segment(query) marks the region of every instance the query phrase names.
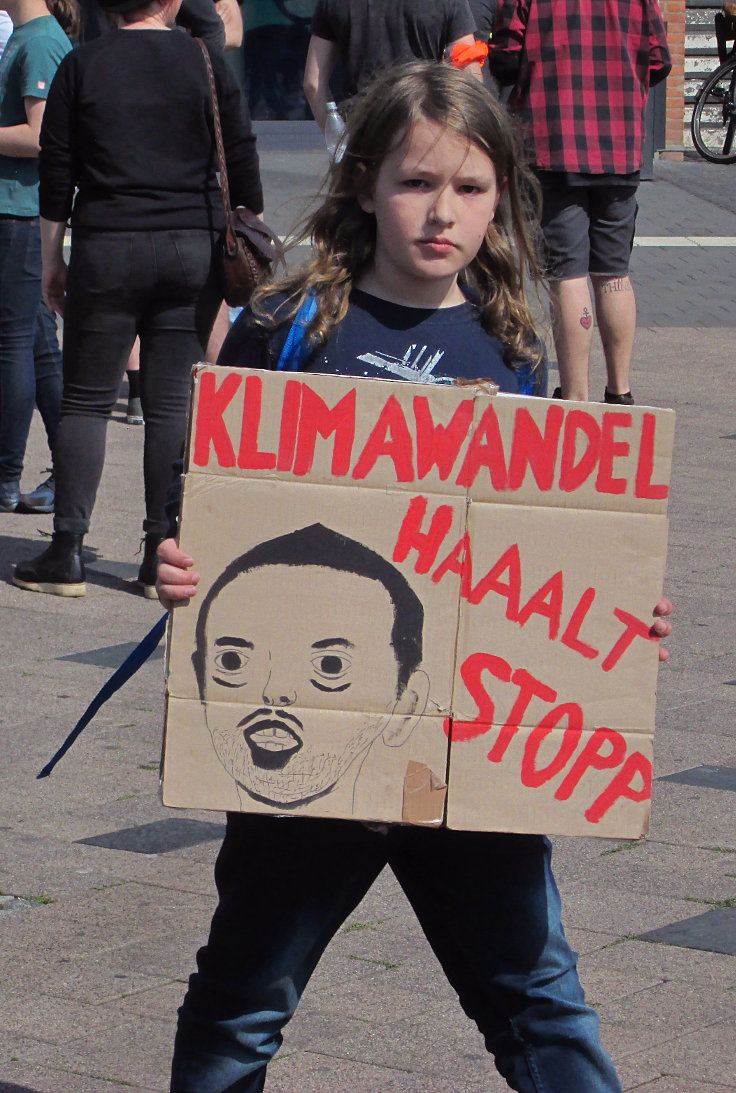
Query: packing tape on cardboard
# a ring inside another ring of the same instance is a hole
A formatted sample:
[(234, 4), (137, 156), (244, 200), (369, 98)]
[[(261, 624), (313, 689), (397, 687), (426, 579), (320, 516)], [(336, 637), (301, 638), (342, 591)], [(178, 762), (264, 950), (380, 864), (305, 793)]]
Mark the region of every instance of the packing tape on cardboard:
[(416, 825), (439, 826), (443, 823), (447, 790), (447, 785), (425, 764), (410, 760), (407, 764), (403, 788), (402, 822)]

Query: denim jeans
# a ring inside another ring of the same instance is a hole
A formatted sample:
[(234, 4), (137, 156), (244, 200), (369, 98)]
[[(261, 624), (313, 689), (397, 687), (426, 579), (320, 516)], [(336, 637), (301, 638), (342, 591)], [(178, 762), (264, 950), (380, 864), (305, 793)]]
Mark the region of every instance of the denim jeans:
[(61, 356), (57, 342), (55, 317), (41, 302), (41, 260), (39, 223), (37, 218), (17, 218), (0, 216), (0, 481), (18, 480), (21, 475), (34, 404), (39, 405), (51, 448), (59, 417), (61, 385)]
[(64, 382), (61, 417), (55, 451), (56, 491), (55, 531), (86, 533), (104, 465), (106, 428), (136, 335), (140, 338), (141, 400), (145, 422), (143, 468), (146, 514), (143, 531), (164, 535), (169, 527), (163, 509), (173, 461), (180, 456), (185, 434), (191, 367), (202, 358), (221, 297), (211, 232), (200, 230), (126, 232), (73, 232), (65, 311), (64, 344)]
[(512, 1089), (525, 1093), (616, 1093), (622, 1090), (611, 1062), (600, 1044), (596, 1014), (585, 1004), (576, 969), (576, 957), (567, 944), (560, 921), (560, 900), (550, 867), (550, 842), (541, 836), (460, 832), (396, 826), (383, 835), (353, 821), (231, 814), (215, 872), (219, 898), (207, 945), (200, 952), (179, 1017), (172, 1071), (171, 1093), (260, 1093), (264, 1086), (267, 1065), (281, 1044), (281, 1034), (328, 943), (386, 865), (392, 868), (466, 1014), (477, 1024), (497, 1068)]

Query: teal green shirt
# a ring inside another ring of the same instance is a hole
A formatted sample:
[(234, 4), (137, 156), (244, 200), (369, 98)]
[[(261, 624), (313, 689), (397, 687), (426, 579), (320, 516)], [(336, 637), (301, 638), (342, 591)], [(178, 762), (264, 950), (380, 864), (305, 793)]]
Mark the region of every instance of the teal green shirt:
[[(27, 122), (24, 97), (47, 98), (50, 85), (60, 61), (71, 49), (70, 41), (54, 17), (50, 15), (33, 19), (14, 30), (0, 59), (0, 127), (9, 127)], [(0, 214), (23, 217), (38, 216), (38, 157), (11, 157), (0, 155)]]

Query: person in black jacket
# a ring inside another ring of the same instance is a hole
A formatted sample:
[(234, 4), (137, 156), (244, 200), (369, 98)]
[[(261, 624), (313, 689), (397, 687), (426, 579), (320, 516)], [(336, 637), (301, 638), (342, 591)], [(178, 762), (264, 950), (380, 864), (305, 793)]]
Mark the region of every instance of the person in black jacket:
[[(183, 34), (170, 32), (182, 0), (155, 0), (143, 7), (138, 0), (104, 0), (104, 7), (122, 13), (126, 26), (78, 48), (66, 58), (51, 89), (41, 136), (40, 203), (44, 261), (43, 288), (47, 304), (64, 316), (64, 394), (55, 456), (56, 502), (53, 543), (42, 555), (16, 568), (13, 582), (21, 588), (65, 596), (86, 594), (81, 554), (103, 466), (106, 427), (133, 342), (138, 335), (141, 347), (141, 394), (144, 415), (145, 553), (138, 579), (145, 595), (155, 595), (155, 549), (168, 527), (163, 509), (170, 468), (184, 437), (191, 364), (201, 359), (222, 297), (215, 243), (224, 223), (213, 144), (211, 101), (205, 64), (198, 42)], [(242, 95), (220, 51), (211, 51), (219, 101), (232, 203), (260, 213), (264, 207), (254, 138)], [(62, 250), (66, 223), (71, 214), (72, 248), (68, 272)]]

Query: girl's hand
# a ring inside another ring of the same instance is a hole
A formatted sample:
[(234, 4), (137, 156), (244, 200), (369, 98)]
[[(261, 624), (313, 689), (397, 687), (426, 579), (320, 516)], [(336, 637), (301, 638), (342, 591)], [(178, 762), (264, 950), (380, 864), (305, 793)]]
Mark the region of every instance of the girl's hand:
[(167, 609), (186, 602), (196, 594), (196, 587), (200, 579), (199, 573), (191, 571), (195, 561), (180, 549), (173, 537), (163, 540), (157, 550), (158, 564), (156, 590), (161, 604)]
[(63, 260), (52, 264), (44, 264), (42, 278), (42, 295), (44, 303), (54, 312), (63, 317), (66, 293), (67, 275), (67, 267)]
[[(651, 628), (650, 633), (653, 637), (662, 638), (668, 637), (672, 631), (672, 624), (667, 617), (673, 612), (673, 604), (668, 599), (664, 598), (655, 605), (653, 612), (656, 619)], [(660, 662), (664, 662), (669, 658), (670, 654), (668, 650), (660, 644), (659, 647), (659, 658)]]

